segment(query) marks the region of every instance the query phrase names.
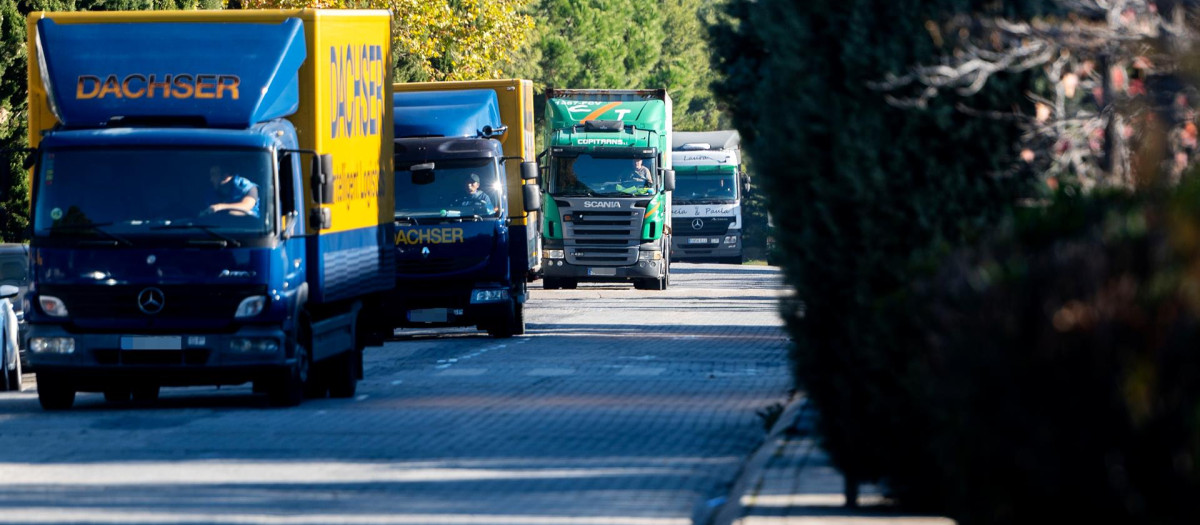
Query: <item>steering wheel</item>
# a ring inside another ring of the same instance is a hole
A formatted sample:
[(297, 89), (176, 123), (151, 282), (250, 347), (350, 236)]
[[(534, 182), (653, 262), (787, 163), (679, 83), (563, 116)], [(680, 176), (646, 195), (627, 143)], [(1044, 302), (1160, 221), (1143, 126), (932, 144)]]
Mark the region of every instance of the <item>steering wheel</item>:
[(213, 211), (209, 208), (207, 208), (198, 215), (203, 216), (219, 216), (242, 217), (251, 215), (247, 212), (240, 209), (229, 208)]

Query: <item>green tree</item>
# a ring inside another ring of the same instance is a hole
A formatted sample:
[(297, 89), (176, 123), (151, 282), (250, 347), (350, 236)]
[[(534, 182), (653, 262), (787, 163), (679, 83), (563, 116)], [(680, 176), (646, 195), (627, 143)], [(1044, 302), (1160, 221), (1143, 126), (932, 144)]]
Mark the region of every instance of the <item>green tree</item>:
[(792, 352), (796, 379), (822, 414), (820, 430), (834, 463), (851, 479), (876, 479), (900, 470), (920, 470), (906, 451), (919, 449), (920, 424), (914, 392), (928, 385), (906, 383), (905, 371), (924, 365), (921, 344), (908, 344), (913, 330), (907, 286), (949, 247), (965, 245), (992, 225), (1026, 189), (1024, 178), (1010, 176), (1019, 129), (1010, 121), (974, 118), (957, 109), (960, 104), (982, 111), (1009, 112), (1027, 87), (1027, 76), (1003, 76), (973, 97), (942, 97), (917, 110), (892, 106), (872, 84), (922, 63), (932, 63), (943, 50), (927, 29), (929, 21), (991, 9), (1011, 14), (1032, 8), (1035, 1), (998, 3), (980, 0), (847, 0), (835, 3), (794, 0), (732, 0), (726, 11), (729, 18), (713, 29), (714, 66), (722, 77), (716, 88), (719, 100), (727, 103), (769, 202), (783, 256), (782, 268), (797, 297), (783, 302), (782, 313), (794, 341)]
[(723, 121), (712, 94), (710, 85), (717, 78), (708, 58), (711, 53), (708, 43), (707, 27), (713, 23), (712, 7), (699, 0), (662, 0), (663, 40), (661, 57), (651, 72), (645, 83), (647, 87), (662, 87), (668, 90), (674, 102), (673, 124), (676, 130), (696, 131), (727, 129), (728, 123)]
[(662, 48), (662, 22), (657, 3), (631, 0), (542, 0), (531, 11), (538, 14), (538, 32), (533, 45), (537, 50), (527, 53), (537, 60), (537, 68), (525, 68), (517, 72), (531, 76), (539, 90), (546, 87), (567, 88), (597, 88), (620, 89), (651, 87), (643, 84), (659, 60)]

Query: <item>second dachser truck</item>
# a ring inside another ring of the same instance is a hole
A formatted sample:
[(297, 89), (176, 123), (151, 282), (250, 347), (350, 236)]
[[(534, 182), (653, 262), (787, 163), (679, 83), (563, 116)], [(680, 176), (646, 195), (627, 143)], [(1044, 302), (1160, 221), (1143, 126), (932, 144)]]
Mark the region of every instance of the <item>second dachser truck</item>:
[(387, 11), (305, 10), (33, 13), (28, 16), (29, 138), (35, 149), (32, 183), (32, 259), (29, 359), (37, 374), (39, 400), (45, 409), (69, 409), (79, 391), (102, 392), (109, 401), (156, 399), (162, 386), (252, 384), (276, 405), (295, 405), (306, 396), (352, 397), (362, 373), (362, 351), (380, 295), (393, 287), (390, 15)]
[(546, 93), (546, 145), (543, 223), (543, 288), (575, 288), (579, 282), (632, 282), (637, 289), (664, 290), (669, 286), (671, 194), (675, 184), (671, 163), (672, 105), (666, 90), (549, 89)]
[(536, 219), (540, 204), (534, 148), (532, 81), (519, 79), (394, 84), (395, 158), (396, 290), (389, 295), (388, 308), (393, 324), (400, 327), (445, 326), (475, 326), (495, 337), (509, 337), (525, 333), (524, 306), (527, 296), (527, 278), (538, 262)]

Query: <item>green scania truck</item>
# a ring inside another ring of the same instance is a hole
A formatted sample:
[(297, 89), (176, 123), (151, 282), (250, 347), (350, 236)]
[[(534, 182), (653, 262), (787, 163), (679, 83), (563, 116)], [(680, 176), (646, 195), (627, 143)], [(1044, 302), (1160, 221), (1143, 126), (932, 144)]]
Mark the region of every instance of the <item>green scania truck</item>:
[(632, 282), (637, 289), (664, 290), (669, 285), (671, 195), (675, 182), (671, 164), (672, 132), (672, 102), (666, 90), (547, 89), (546, 94), (546, 150), (541, 164), (544, 168), (543, 224), (543, 288), (575, 288), (579, 282)]

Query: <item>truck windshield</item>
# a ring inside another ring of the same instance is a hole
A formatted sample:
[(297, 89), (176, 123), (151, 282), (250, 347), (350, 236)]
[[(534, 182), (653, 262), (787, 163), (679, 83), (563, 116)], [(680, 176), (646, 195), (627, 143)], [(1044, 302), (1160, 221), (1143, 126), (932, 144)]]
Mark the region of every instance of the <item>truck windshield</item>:
[(690, 172), (676, 168), (676, 186), (672, 196), (674, 202), (732, 202), (738, 198), (737, 181), (737, 175), (733, 172)]
[(47, 151), (42, 159), (32, 222), (35, 235), (98, 237), (122, 241), (141, 235), (225, 238), (230, 235), (261, 234), (273, 231), (274, 215), (273, 161), (270, 152), (263, 150), (152, 148), (74, 148)]
[(397, 161), (395, 176), (395, 214), (397, 218), (465, 217), (493, 217), (499, 214), (503, 206), (503, 183), (497, 169), (497, 161), (492, 158), (473, 159), (436, 160), (432, 170), (425, 169), (411, 170), (413, 164)]
[(554, 195), (565, 196), (608, 196), (651, 195), (656, 192), (656, 166), (653, 158), (611, 157), (594, 157), (588, 154), (581, 154), (576, 157), (554, 157), (552, 164), (552, 172), (549, 191)]

